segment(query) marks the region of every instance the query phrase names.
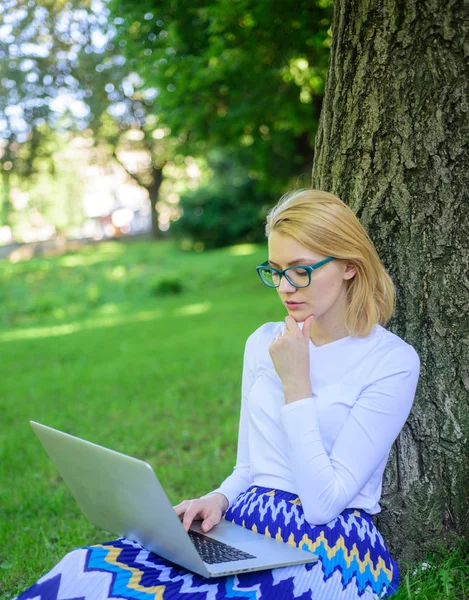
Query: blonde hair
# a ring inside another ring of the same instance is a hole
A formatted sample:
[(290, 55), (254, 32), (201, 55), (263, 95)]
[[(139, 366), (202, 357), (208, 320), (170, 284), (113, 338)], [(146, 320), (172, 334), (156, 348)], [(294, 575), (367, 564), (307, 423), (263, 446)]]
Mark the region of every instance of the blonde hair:
[(333, 194), (317, 190), (297, 190), (284, 195), (275, 207), (267, 214), (266, 235), (269, 236), (272, 231), (289, 236), (312, 251), (325, 256), (333, 256), (355, 266), (356, 274), (348, 282), (346, 301), (345, 326), (349, 335), (364, 337), (370, 334), (375, 324), (386, 325), (394, 312), (396, 293), (394, 283), (384, 267), (370, 238), (354, 213), (346, 204)]

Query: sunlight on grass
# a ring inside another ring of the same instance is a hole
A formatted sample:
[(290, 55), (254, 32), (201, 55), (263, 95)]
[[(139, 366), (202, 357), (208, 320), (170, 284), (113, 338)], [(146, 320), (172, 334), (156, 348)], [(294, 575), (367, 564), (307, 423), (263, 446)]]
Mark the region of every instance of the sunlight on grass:
[(244, 256), (253, 254), (257, 252), (260, 246), (253, 244), (245, 244), (240, 244), (232, 246), (228, 249), (228, 253), (234, 256)]
[[(138, 322), (149, 321), (160, 318), (165, 315), (165, 311), (158, 309), (152, 310), (142, 311), (129, 315), (102, 316), (102, 317), (64, 324), (8, 331), (0, 333), (0, 343), (9, 341), (63, 336), (86, 330), (93, 329), (110, 327), (128, 324)], [(190, 304), (176, 309), (171, 313), (175, 316), (189, 316), (202, 314), (212, 309), (212, 302), (202, 302), (204, 303)], [(116, 312), (116, 307), (108, 306), (108, 311), (102, 312)]]
[(120, 309), (118, 305), (114, 303), (107, 303), (98, 308), (99, 312), (99, 313), (109, 315), (118, 313)]
[(173, 314), (176, 316), (188, 316), (192, 315), (201, 314), (209, 311), (212, 307), (211, 301), (202, 303), (187, 305), (175, 310)]
[[(256, 277), (253, 267), (264, 259), (266, 249), (262, 245), (242, 244), (216, 251), (182, 253), (174, 244), (164, 243), (154, 244), (140, 241), (126, 244), (112, 242), (88, 246), (65, 256), (36, 259), (15, 265), (0, 261), (0, 340), (27, 339), (34, 335), (41, 337), (49, 335), (39, 328), (57, 326), (50, 335), (65, 335), (83, 328), (83, 322), (110, 315), (101, 308), (112, 303), (119, 307), (119, 312), (130, 307), (131, 312), (155, 308), (154, 302), (164, 301), (170, 296), (204, 294), (195, 298), (179, 300), (170, 309), (179, 309), (184, 305), (211, 299), (213, 290), (247, 276), (249, 281)], [(205, 307), (188, 310), (189, 315), (209, 310)], [(35, 327), (35, 334), (24, 331)], [(182, 308), (178, 315), (186, 314)]]
[(114, 243), (115, 244), (104, 244), (101, 246), (93, 246), (82, 248), (78, 253), (64, 255), (57, 260), (57, 266), (72, 267), (70, 268), (76, 267), (93, 265), (101, 262), (108, 261), (112, 258), (119, 258), (125, 251), (125, 246)]
[(7, 342), (15, 340), (45, 338), (68, 335), (85, 330), (100, 328), (110, 327), (127, 324), (134, 322), (150, 321), (162, 317), (165, 312), (158, 310), (143, 311), (129, 315), (105, 317), (77, 322), (47, 327), (38, 327), (0, 333), (0, 342)]
[(64, 256), (58, 261), (58, 265), (64, 267), (73, 268), (81, 266), (87, 266), (96, 264), (103, 261), (107, 260), (107, 257), (103, 256), (95, 255), (85, 255), (78, 254), (74, 255), (68, 255)]
[(109, 274), (109, 278), (113, 280), (118, 281), (123, 280), (126, 275), (126, 269), (123, 265), (119, 265), (115, 267), (114, 267)]

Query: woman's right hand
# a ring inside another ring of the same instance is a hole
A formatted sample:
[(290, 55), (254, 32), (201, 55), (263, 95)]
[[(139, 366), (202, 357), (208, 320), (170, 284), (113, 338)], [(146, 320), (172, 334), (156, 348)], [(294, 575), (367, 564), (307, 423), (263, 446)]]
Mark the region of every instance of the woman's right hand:
[(218, 524), (228, 507), (228, 499), (222, 494), (217, 492), (197, 499), (184, 500), (173, 508), (181, 520), (185, 530), (188, 531), (191, 525), (193, 520), (197, 519), (203, 521), (201, 525), (201, 530), (205, 532), (209, 531), (213, 527)]

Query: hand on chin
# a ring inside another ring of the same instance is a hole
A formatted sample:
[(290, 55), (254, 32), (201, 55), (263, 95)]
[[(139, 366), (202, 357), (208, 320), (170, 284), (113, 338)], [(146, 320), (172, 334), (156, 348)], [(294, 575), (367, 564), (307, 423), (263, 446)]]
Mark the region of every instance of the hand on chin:
[(294, 310), (289, 310), (287, 307), (287, 311), (290, 316), (294, 318), (294, 319), (297, 323), (301, 323), (305, 321), (308, 317), (309, 316), (314, 316), (313, 312), (308, 314), (306, 311)]

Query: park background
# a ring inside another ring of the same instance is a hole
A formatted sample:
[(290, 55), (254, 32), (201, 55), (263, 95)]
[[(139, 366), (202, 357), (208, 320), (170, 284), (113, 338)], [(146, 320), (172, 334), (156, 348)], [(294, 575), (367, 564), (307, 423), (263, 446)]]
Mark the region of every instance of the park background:
[(468, 480), (469, 301), (468, 242), (468, 35), (463, 2), (393, 2), (299, 1), (128, 1), (4, 0), (0, 8), (0, 256), (0, 325), (2, 400), (0, 459), (0, 598), (10, 599), (75, 546), (102, 540), (102, 533), (87, 523), (28, 427), (31, 418), (143, 459), (153, 464), (173, 502), (209, 491), (228, 475), (234, 463), (243, 347), (248, 334), (264, 322), (285, 317), (274, 293), (262, 287), (253, 268), (267, 257), (263, 227), (266, 211), (286, 189), (314, 186), (336, 192), (353, 208), (369, 232), (398, 289), (398, 306), (389, 328), (415, 346), (421, 358), (422, 372), (414, 410), (392, 453), (386, 475), (382, 514), (378, 523), (405, 571), (399, 598), (467, 598)]

